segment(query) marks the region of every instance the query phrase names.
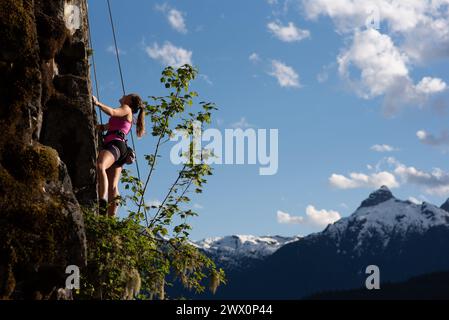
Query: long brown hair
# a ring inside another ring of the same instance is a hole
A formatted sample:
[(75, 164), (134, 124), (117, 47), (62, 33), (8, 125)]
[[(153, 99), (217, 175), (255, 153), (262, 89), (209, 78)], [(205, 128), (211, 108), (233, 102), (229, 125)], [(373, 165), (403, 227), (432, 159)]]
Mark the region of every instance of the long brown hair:
[(143, 136), (145, 133), (145, 112), (143, 102), (140, 96), (136, 94), (130, 94), (129, 96), (131, 100), (130, 106), (132, 110), (133, 114), (139, 112), (137, 119), (136, 128), (136, 133), (139, 138)]

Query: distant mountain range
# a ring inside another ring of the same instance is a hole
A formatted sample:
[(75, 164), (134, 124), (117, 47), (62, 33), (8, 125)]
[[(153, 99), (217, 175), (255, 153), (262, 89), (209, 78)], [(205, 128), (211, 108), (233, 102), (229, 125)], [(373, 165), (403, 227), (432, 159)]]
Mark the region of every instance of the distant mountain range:
[(226, 270), (242, 270), (247, 268), (271, 255), (281, 247), (289, 243), (299, 240), (300, 237), (265, 236), (259, 237), (248, 235), (232, 235), (232, 236), (209, 238), (192, 243), (204, 252), (215, 261), (215, 263)]
[(449, 271), (449, 211), (449, 201), (439, 207), (426, 203), (420, 205), (396, 199), (387, 187), (382, 187), (370, 195), (351, 216), (342, 219), (327, 227), (324, 231), (301, 238), (235, 236), (205, 240), (195, 244), (226, 269), (229, 284), (219, 288), (215, 296), (189, 294), (187, 298), (200, 299), (298, 299), (322, 292), (340, 291), (360, 288), (364, 286), (366, 278), (365, 270), (368, 265), (377, 265), (380, 269), (381, 282), (401, 282), (415, 276), (436, 272)]

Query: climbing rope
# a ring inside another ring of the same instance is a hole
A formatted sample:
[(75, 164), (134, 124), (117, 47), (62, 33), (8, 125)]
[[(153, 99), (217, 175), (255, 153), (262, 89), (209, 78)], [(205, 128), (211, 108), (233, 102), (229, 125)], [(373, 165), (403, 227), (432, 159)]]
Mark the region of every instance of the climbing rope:
[[(121, 82), (122, 87), (123, 95), (126, 95), (126, 93), (123, 75), (120, 58), (119, 51), (117, 43), (116, 31), (115, 30), (115, 25), (112, 13), (110, 2), (110, 0), (107, 0), (109, 15), (112, 32), (114, 41), (115, 50), (118, 66)], [(131, 139), (133, 147), (134, 150), (136, 155), (136, 159), (135, 164), (136, 164), (137, 174), (140, 181), (141, 179), (140, 172), (138, 162), (138, 158), (135, 146), (134, 137), (132, 130), (131, 133)]]
[[(87, 14), (88, 35), (89, 39), (90, 51), (91, 49), (92, 62), (94, 77), (95, 86), (96, 90), (96, 95), (98, 99), (99, 101), (100, 99), (100, 95), (99, 91), (97, 75), (95, 59), (93, 51), (93, 47), (92, 36), (90, 25), (89, 14)], [(100, 108), (99, 108), (100, 124), (103, 125), (102, 113)]]
[(116, 55), (121, 82), (123, 94), (125, 95), (126, 93), (124, 82), (123, 74), (122, 70), (121, 63), (117, 41), (115, 27), (115, 25), (112, 13), (110, 2), (110, 0), (107, 0), (109, 15), (110, 21), (113, 37)]

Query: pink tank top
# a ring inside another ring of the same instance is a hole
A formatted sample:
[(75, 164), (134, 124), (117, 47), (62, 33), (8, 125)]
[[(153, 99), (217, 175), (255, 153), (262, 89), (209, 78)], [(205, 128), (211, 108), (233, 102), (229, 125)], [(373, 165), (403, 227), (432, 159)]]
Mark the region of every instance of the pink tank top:
[[(109, 127), (108, 131), (111, 132), (120, 130), (121, 131), (125, 134), (125, 136), (128, 134), (131, 129), (132, 123), (127, 120), (126, 118), (114, 117), (110, 117), (109, 122)], [(110, 134), (105, 137), (104, 142), (104, 143), (108, 143), (114, 140), (119, 140), (124, 141), (121, 137), (116, 134)]]

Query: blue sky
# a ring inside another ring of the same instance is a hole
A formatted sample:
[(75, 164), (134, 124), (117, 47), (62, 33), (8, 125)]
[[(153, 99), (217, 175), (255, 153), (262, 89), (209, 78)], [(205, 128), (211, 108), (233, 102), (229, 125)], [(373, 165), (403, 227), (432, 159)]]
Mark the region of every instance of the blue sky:
[[(449, 195), (449, 164), (447, 151), (449, 146), (447, 96), (449, 37), (449, 11), (447, 2), (409, 1), (366, 1), (363, 5), (354, 1), (304, 0), (213, 1), (209, 0), (179, 1), (111, 0), (127, 90), (145, 96), (165, 94), (159, 82), (160, 74), (166, 64), (188, 60), (198, 67), (201, 75), (194, 84), (202, 99), (215, 102), (219, 106), (212, 127), (222, 130), (236, 126), (279, 130), (279, 170), (275, 176), (259, 176), (258, 165), (217, 165), (202, 196), (192, 198), (200, 216), (190, 221), (194, 227), (192, 239), (233, 234), (276, 235), (303, 235), (322, 230), (326, 222), (352, 213), (371, 191), (383, 184), (388, 184), (397, 197), (441, 204)], [(102, 101), (113, 106), (117, 105), (121, 92), (107, 11), (106, 1), (89, 1), (90, 18)], [(153, 182), (153, 191), (147, 196), (147, 200), (157, 200), (168, 187), (169, 177), (174, 177), (177, 169), (166, 157)], [(140, 155), (151, 152), (155, 141), (148, 135), (136, 143)], [(372, 7), (378, 15), (379, 29), (367, 29), (364, 22), (372, 13)]]

